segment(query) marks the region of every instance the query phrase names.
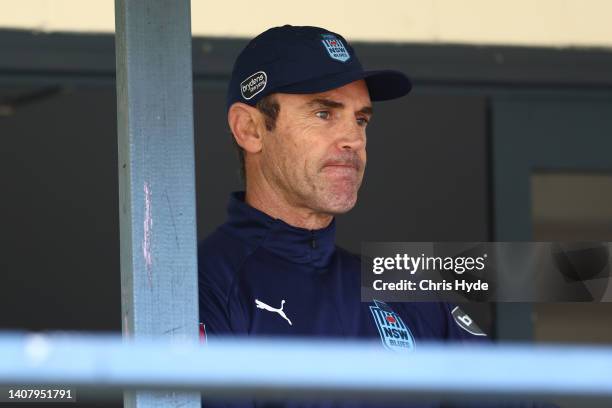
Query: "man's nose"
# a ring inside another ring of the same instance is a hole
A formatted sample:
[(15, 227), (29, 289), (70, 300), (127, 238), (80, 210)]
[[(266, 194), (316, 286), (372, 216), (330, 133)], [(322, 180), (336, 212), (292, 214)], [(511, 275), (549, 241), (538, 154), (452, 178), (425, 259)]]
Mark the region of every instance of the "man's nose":
[(343, 127), (339, 141), (339, 148), (345, 150), (343, 149), (352, 150), (357, 150), (361, 149), (365, 147), (366, 140), (366, 136), (365, 129), (357, 123), (357, 119), (354, 118), (347, 120)]

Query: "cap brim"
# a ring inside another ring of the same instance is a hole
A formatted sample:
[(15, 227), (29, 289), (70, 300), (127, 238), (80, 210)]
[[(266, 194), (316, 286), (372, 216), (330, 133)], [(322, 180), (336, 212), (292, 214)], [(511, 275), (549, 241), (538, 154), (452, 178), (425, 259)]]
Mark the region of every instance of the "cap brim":
[(376, 71), (365, 71), (364, 80), (365, 78), (370, 94), (371, 101), (381, 101), (395, 99), (407, 95), (412, 88), (412, 84), (410, 80), (406, 75), (399, 71), (389, 70), (380, 70)]
[(362, 71), (344, 72), (301, 82), (277, 88), (272, 92), (304, 94), (323, 92), (343, 86), (350, 83), (361, 79), (365, 79), (369, 92), (371, 101), (381, 101), (395, 99), (404, 96), (409, 93), (412, 87), (411, 81), (406, 75), (399, 71), (389, 70), (378, 70), (376, 71)]

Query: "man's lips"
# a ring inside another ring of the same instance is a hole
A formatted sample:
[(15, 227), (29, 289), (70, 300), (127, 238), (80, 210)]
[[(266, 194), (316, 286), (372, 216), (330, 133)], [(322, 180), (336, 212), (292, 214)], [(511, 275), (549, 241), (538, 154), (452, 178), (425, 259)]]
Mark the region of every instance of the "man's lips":
[(354, 165), (350, 164), (328, 164), (323, 167), (335, 167), (348, 168), (357, 169)]
[(356, 182), (356, 180), (360, 178), (360, 172), (358, 168), (352, 163), (328, 163), (322, 168), (322, 172), (326, 177), (330, 177), (334, 179), (351, 180), (351, 182)]
[(322, 167), (325, 168), (329, 167), (334, 168), (342, 168), (353, 169), (357, 171), (361, 168), (360, 164), (355, 162), (328, 162)]

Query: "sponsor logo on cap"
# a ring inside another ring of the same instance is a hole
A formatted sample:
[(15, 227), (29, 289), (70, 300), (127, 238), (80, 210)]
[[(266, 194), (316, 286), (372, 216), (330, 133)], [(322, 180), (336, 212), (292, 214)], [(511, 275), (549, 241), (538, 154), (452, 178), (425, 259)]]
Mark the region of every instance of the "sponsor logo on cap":
[(411, 332), (402, 320), (400, 316), (393, 311), (386, 303), (380, 301), (374, 300), (374, 306), (369, 307), (378, 330), (384, 347), (390, 350), (397, 351), (412, 351), (415, 347), (415, 341)]
[(341, 40), (335, 36), (331, 34), (322, 34), (322, 42), (330, 57), (333, 59), (343, 62), (345, 62), (350, 59), (350, 55)]
[(259, 71), (251, 75), (241, 82), (240, 87), (241, 94), (244, 99), (249, 100), (262, 91), (266, 87), (267, 83), (267, 74), (263, 71)]

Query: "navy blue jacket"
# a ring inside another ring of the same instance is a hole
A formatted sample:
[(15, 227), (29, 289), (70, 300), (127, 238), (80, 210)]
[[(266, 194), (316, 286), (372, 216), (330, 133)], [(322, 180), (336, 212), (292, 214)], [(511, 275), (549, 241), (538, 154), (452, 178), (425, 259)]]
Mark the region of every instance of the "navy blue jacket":
[(340, 338), (380, 339), (382, 347), (401, 351), (410, 350), (423, 341), (458, 341), (483, 339), (484, 335), (466, 315), (444, 303), (406, 303), (360, 302), (360, 258), (335, 245), (335, 222), (320, 230), (296, 228), (251, 207), (244, 202), (244, 193), (233, 193), (228, 208), (228, 220), (199, 244), (199, 279), (200, 319), (205, 325), (206, 335), (293, 336)]

